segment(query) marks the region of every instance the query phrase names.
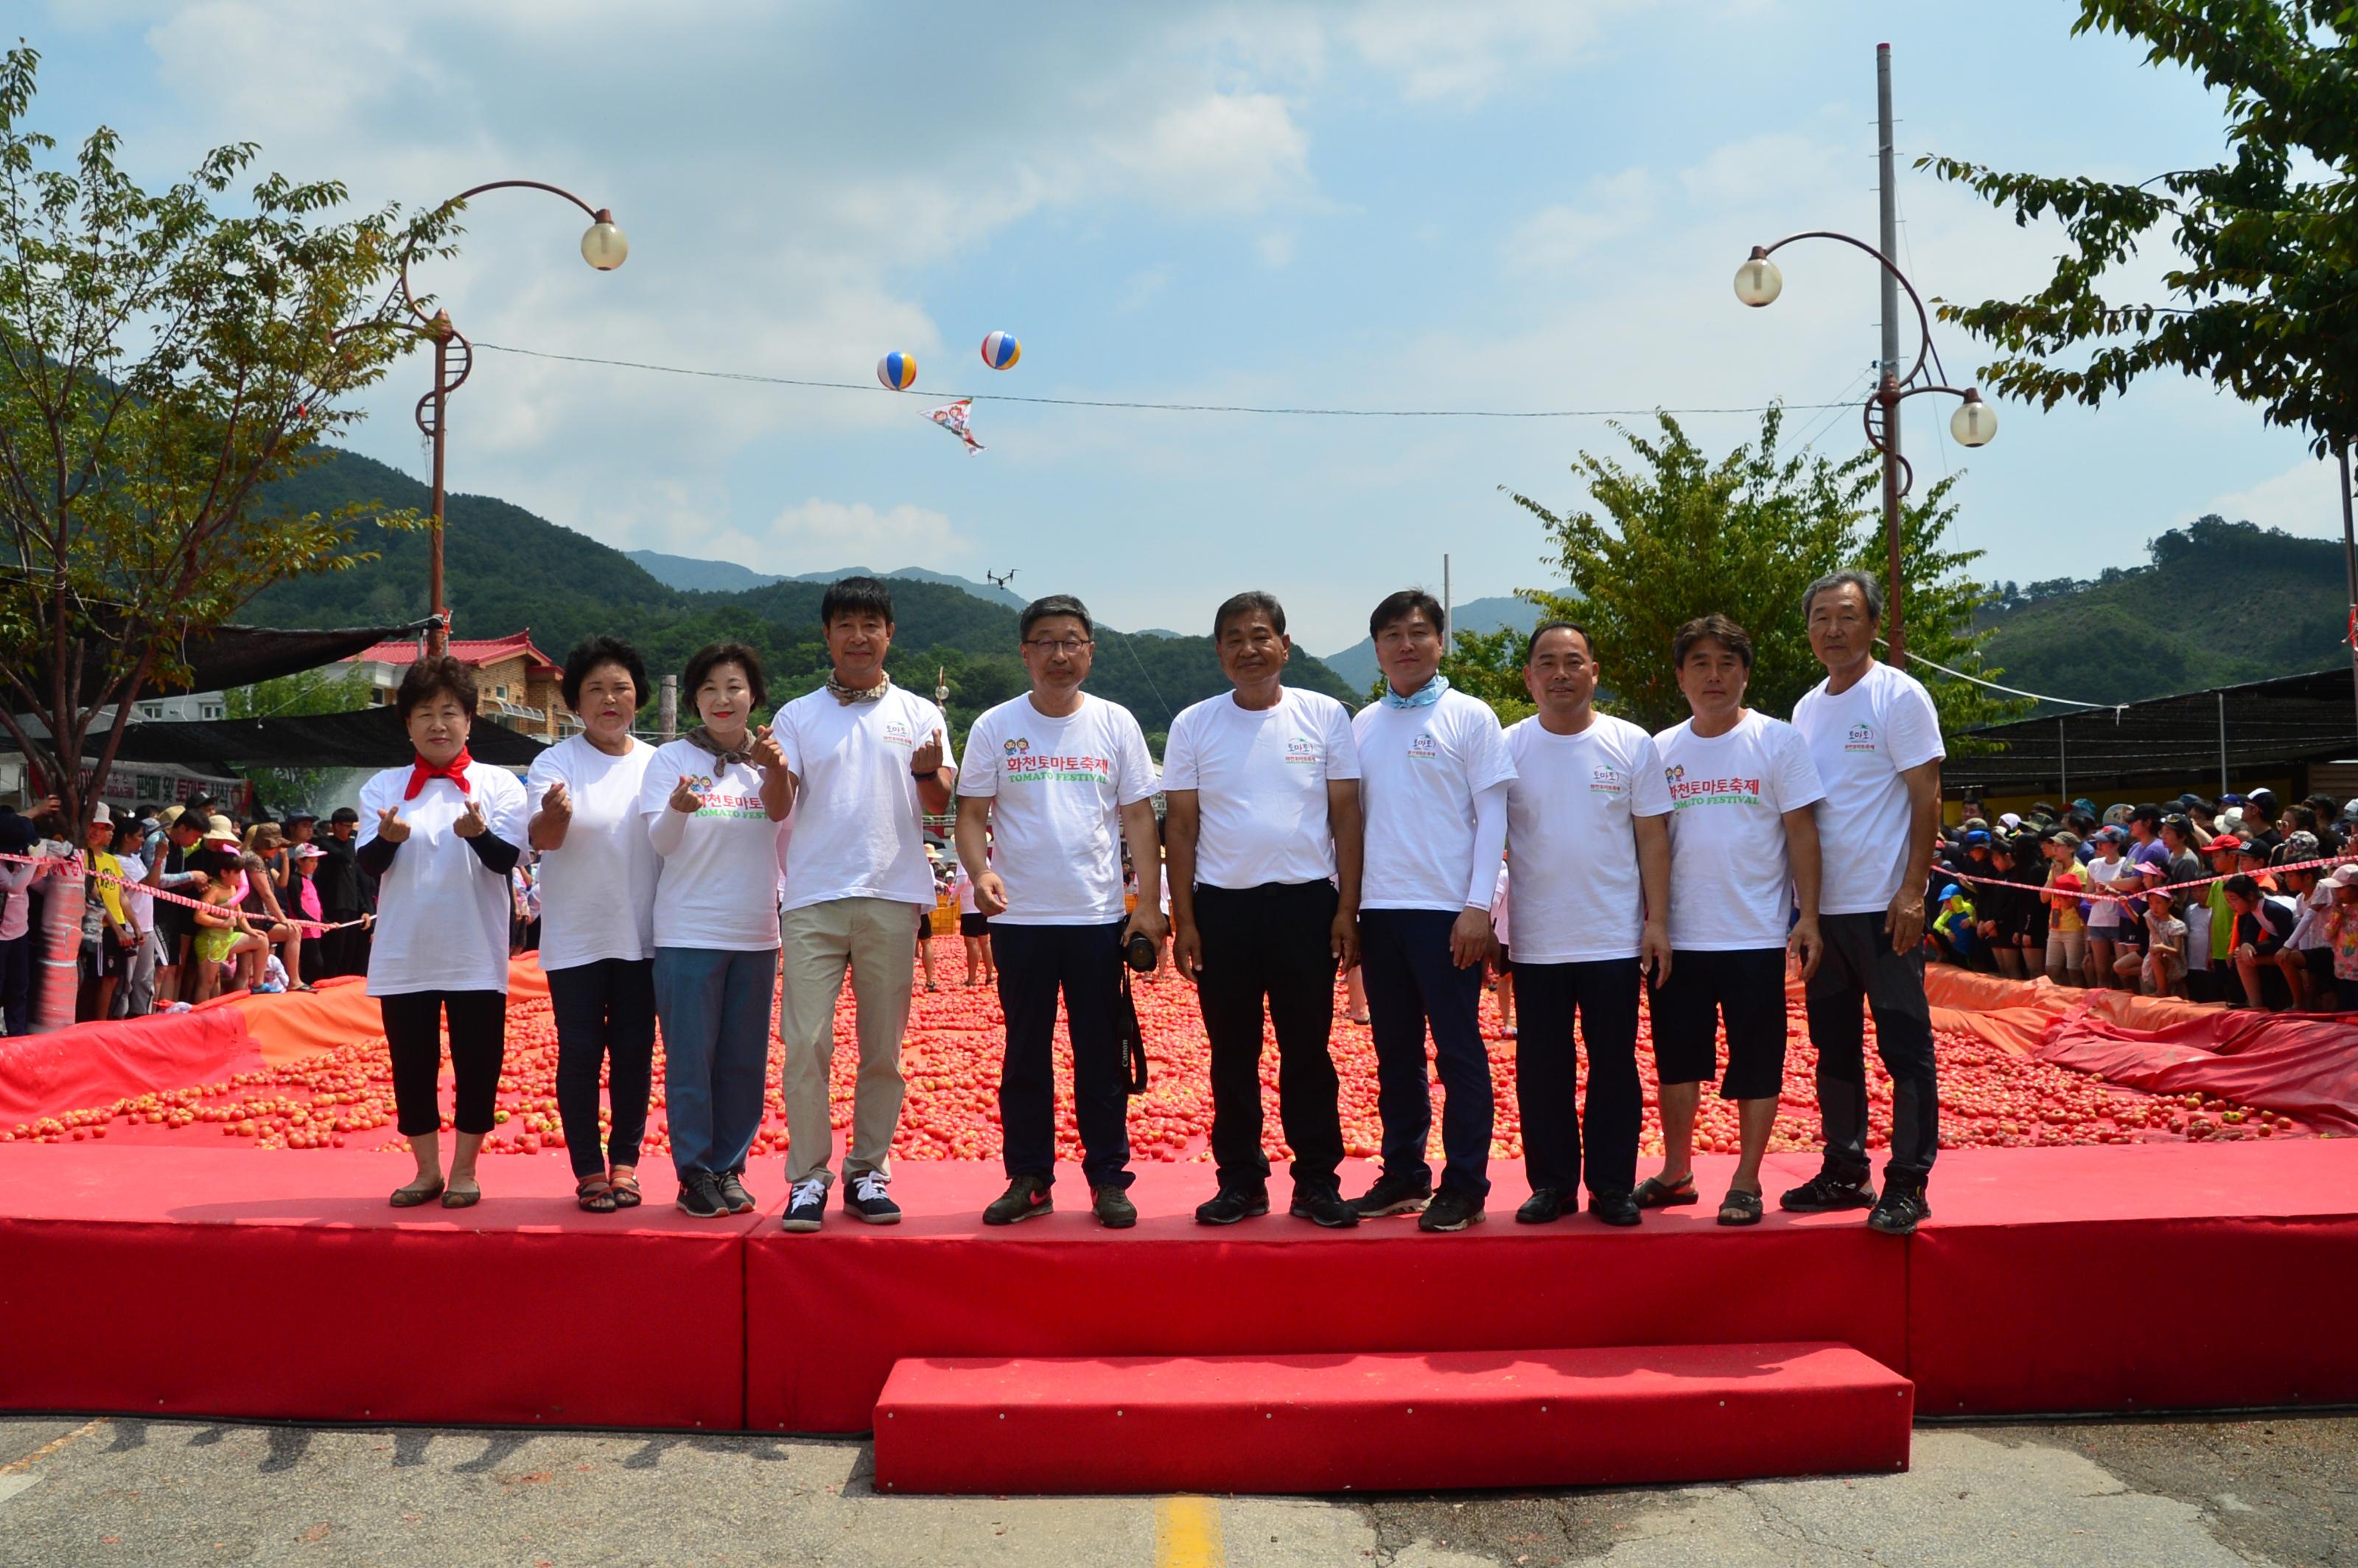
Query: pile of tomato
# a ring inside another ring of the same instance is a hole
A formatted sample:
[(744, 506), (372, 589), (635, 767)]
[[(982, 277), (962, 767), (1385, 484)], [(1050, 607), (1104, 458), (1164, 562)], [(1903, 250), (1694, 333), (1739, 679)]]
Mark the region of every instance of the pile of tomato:
[[(0, 1141), (220, 1141), (268, 1149), (398, 1148), (391, 1079), (382, 1038), (366, 1038), (294, 1064), (0, 1129)], [(2209, 1096), (2155, 1097), (1999, 1048), (1966, 1033), (1940, 1034), (1943, 1147), (2034, 1147), (2167, 1140), (2226, 1141), (2300, 1133), (2293, 1119)], [(942, 990), (915, 993), (902, 1060), (908, 1090), (894, 1152), (914, 1160), (991, 1160), (1001, 1152), (997, 1097), (1004, 1021), (992, 989), (962, 985), (953, 958)], [(1152, 1066), (1149, 1089), (1130, 1101), (1129, 1123), (1135, 1159), (1170, 1162), (1204, 1156), (1211, 1119), (1207, 1044), (1192, 989), (1164, 972), (1136, 986), (1134, 993)], [(496, 1129), (486, 1148), (504, 1153), (541, 1154), (564, 1149), (555, 1091), (557, 1043), (547, 1002), (531, 1001), (512, 1008)], [(1332, 1048), (1341, 1079), (1346, 1146), (1354, 1156), (1373, 1156), (1379, 1143), (1375, 1054), (1367, 1026), (1350, 1022), (1338, 987)], [(1771, 1152), (1816, 1149), (1815, 1055), (1795, 1000), (1783, 1098)], [(1520, 1157), (1522, 1140), (1514, 1078), (1514, 1041), (1504, 1033), (1495, 996), (1486, 991), (1483, 1007), (1497, 1104), (1494, 1156)], [(836, 1127), (849, 1128), (857, 1051), (848, 989), (838, 1017), (832, 1087)], [(1706, 1094), (1696, 1139), (1704, 1152), (1736, 1152), (1736, 1108)], [(1060, 1155), (1080, 1156), (1069, 1096), (1069, 1050), (1058, 1027)], [(773, 1055), (768, 1105), (754, 1154), (780, 1153), (787, 1140)], [(1285, 1157), (1276, 1113), (1276, 1054), (1272, 1039), (1262, 1060), (1269, 1152)], [(1889, 1080), (1870, 1065), (1871, 1145), (1888, 1141)], [(657, 1162), (667, 1153), (660, 1054), (645, 1159)], [(1640, 1038), (1641, 1078), (1649, 1084), (1643, 1147), (1658, 1155), (1661, 1140), (1650, 1087), (1650, 1044)]]

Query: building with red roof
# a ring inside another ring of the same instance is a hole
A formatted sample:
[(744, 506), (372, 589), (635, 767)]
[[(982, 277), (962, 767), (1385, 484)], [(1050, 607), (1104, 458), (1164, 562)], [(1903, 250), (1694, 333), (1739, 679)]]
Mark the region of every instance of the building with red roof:
[[(479, 689), (478, 714), (514, 730), (552, 742), (580, 728), (559, 695), (560, 668), (533, 643), (527, 628), (503, 638), (449, 640), (447, 651), (474, 671)], [(423, 653), (423, 640), (377, 643), (350, 660), (369, 679), (375, 705), (390, 704), (402, 677)]]

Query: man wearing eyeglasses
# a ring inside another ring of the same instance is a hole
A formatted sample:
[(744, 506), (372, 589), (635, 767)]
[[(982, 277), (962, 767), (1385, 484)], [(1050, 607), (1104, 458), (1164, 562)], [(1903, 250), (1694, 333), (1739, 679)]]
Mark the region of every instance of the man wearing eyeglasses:
[[(969, 732), (957, 787), (957, 849), (990, 934), (1007, 1033), (1000, 1104), (1009, 1188), (984, 1211), (985, 1223), (1002, 1226), (1052, 1212), (1055, 1148), (1054, 1029), (1061, 990), (1073, 1056), (1074, 1098), (1093, 1211), (1102, 1225), (1118, 1229), (1134, 1225), (1126, 1121), (1126, 1067), (1116, 1023), (1122, 948), (1133, 933), (1160, 943), (1167, 927), (1161, 911), (1161, 857), (1152, 801), (1157, 784), (1142, 730), (1128, 708), (1081, 691), (1093, 659), (1093, 622), (1081, 600), (1053, 594), (1028, 605), (1018, 621), (1022, 653), (1033, 690), (982, 713)], [(1121, 849), (1126, 840), (1140, 880), (1136, 909), (1126, 914)]]

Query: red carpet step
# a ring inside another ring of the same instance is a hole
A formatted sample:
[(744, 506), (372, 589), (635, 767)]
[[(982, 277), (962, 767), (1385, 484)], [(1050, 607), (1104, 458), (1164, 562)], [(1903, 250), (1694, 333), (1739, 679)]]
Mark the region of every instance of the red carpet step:
[(1913, 1404), (1911, 1382), (1845, 1344), (1698, 1345), (1424, 1354), (904, 1359), (895, 1365), (875, 1410), (875, 1479), (880, 1490), (958, 1494), (1130, 1493), (1161, 1491), (1277, 1493), (1621, 1485), (1906, 1469)]

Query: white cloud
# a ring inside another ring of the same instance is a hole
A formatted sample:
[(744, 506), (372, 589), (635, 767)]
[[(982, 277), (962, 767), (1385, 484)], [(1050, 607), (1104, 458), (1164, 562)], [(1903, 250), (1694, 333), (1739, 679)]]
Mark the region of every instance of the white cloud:
[(1506, 243), (1503, 265), (1510, 275), (1548, 275), (1561, 273), (1599, 245), (1629, 235), (1650, 223), (1654, 216), (1654, 181), (1644, 168), (1633, 168), (1591, 179), (1586, 198), (1581, 205), (1555, 204), (1542, 210), (1517, 228)]
[(1125, 184), (1135, 184), (1159, 203), (1186, 211), (1250, 215), (1304, 194), (1308, 186), (1307, 141), (1283, 99), (1267, 92), (1215, 92), (1170, 109), (1127, 140), (1115, 142), (1108, 149), (1111, 171)]
[(963, 563), (972, 555), (972, 543), (959, 535), (946, 514), (906, 503), (881, 511), (866, 502), (848, 503), (813, 497), (780, 512), (756, 535), (730, 531), (698, 543), (696, 554), (717, 555), (759, 571), (784, 574), (860, 564), (886, 571), (914, 564), (938, 569)]
[(1339, 38), (1371, 67), (1397, 80), (1407, 101), (1470, 107), (1518, 82), (1557, 72), (1590, 52), (1606, 23), (1627, 5), (1600, 0), (1487, 0), (1476, 5), (1437, 5), (1429, 0), (1370, 0), (1349, 7), (1335, 24)]
[(2244, 490), (2215, 496), (2199, 510), (2202, 513), (2214, 513), (2231, 521), (2247, 521), (2297, 534), (2311, 535), (2340, 533), (2342, 521), (2338, 465), (2331, 460), (2305, 460), (2287, 470)]

